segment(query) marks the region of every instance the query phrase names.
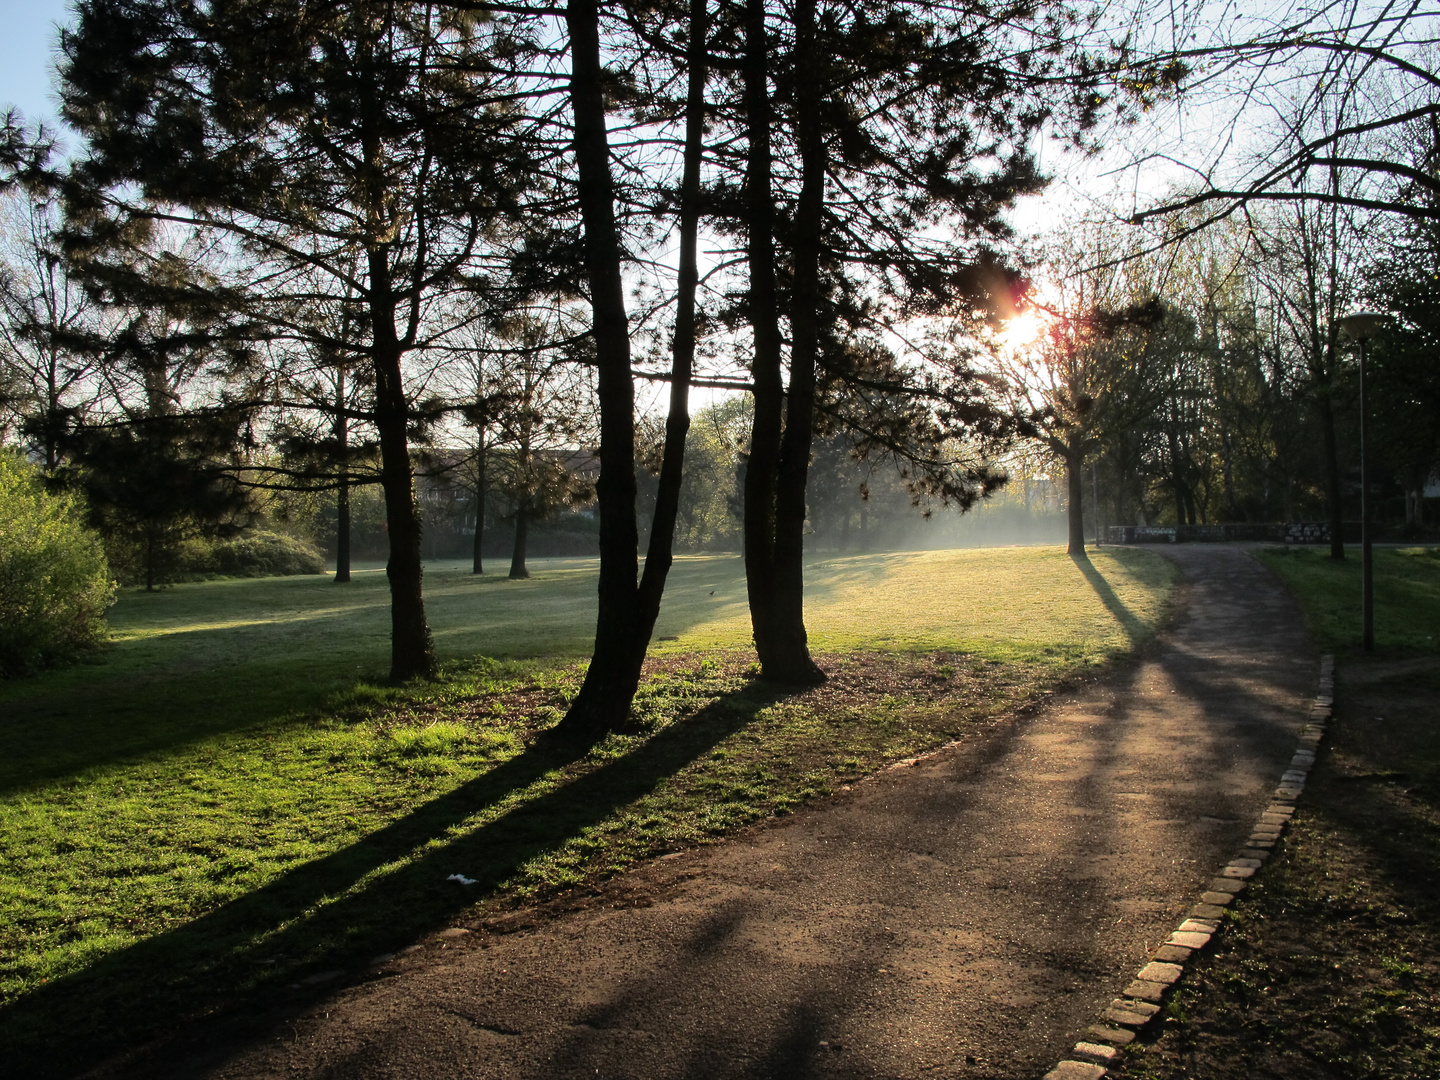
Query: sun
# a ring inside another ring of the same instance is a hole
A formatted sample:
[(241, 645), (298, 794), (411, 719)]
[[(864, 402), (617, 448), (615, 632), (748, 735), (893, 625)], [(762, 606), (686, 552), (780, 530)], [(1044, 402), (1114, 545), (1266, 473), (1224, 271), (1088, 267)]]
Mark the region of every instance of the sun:
[(1048, 321), (1040, 311), (1030, 308), (1007, 320), (997, 336), (1000, 343), (1007, 351), (1014, 353), (1033, 345), (1045, 331)]

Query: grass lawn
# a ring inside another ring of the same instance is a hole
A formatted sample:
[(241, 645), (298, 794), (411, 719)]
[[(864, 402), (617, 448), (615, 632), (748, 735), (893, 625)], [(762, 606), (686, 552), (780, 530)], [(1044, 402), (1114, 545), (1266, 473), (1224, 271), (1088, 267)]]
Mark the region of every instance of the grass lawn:
[(708, 840), (736, 826), (786, 810), (886, 763), (953, 739), (1065, 680), (1109, 662), (1149, 636), (1165, 613), (1173, 568), (1153, 553), (1110, 549), (1084, 567), (1054, 549), (1018, 548), (855, 556), (814, 561), (808, 569), (810, 641), (832, 681), (802, 694), (759, 682), (752, 672), (741, 560), (722, 556), (683, 558), (675, 566), (632, 729), (577, 756), (535, 741), (577, 690), (593, 627), (595, 563), (589, 560), (536, 560), (529, 582), (475, 577), (449, 563), (427, 567), (427, 605), (445, 670), (438, 681), (396, 688), (379, 683), (388, 661), (388, 588), (378, 569), (340, 588), (324, 578), (219, 581), (124, 595), (111, 616), (116, 641), (96, 662), (0, 686), (0, 1053), (29, 1074), (71, 1071), (162, 1026), (253, 990), (267, 991), (401, 947), (471, 910), (520, 903), (608, 876), (638, 858)]
[(1338, 654), (1335, 719), (1288, 835), (1255, 884), (1232, 909), (1216, 950), (1198, 961), (1170, 1005), (1165, 1025), (1133, 1047), (1117, 1075), (1142, 1080), (1250, 1080), (1254, 1077), (1399, 1080), (1440, 1075), (1440, 727), (1433, 704), (1440, 695), (1440, 557), (1422, 549), (1376, 549), (1376, 654), (1366, 658), (1360, 651), (1359, 557), (1337, 567), (1321, 552), (1266, 552), (1261, 556), (1284, 576), (1303, 603), (1318, 641)]
[[(1440, 652), (1440, 548), (1374, 548), (1374, 627), (1378, 652)], [(1260, 550), (1260, 559), (1278, 573), (1302, 601), (1313, 637), (1320, 648), (1341, 654), (1358, 650), (1361, 634), (1361, 565), (1359, 548), (1347, 548), (1347, 560), (1337, 564), (1329, 559), (1327, 550), (1297, 547)]]

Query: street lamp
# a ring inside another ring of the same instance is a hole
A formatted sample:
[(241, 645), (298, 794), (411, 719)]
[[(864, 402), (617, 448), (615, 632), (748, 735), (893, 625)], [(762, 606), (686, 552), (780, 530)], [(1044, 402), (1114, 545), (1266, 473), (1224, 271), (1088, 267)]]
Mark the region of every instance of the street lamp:
[(1362, 649), (1368, 653), (1373, 651), (1374, 644), (1373, 621), (1373, 571), (1367, 447), (1368, 410), (1367, 405), (1367, 343), (1384, 329), (1389, 317), (1383, 313), (1369, 312), (1357, 312), (1338, 319), (1336, 325), (1341, 337), (1358, 342), (1360, 363), (1360, 465), (1361, 499), (1362, 589)]

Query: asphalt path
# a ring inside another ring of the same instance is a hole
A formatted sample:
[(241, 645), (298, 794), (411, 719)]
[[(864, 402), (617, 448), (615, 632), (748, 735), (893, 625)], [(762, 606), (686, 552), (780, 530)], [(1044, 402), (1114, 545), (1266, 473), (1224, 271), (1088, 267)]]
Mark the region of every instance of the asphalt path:
[(544, 1080), (581, 1077), (611, 1080), (1039, 1077), (1067, 1051), (1195, 902), (1204, 884), (1243, 841), (1290, 757), (1315, 684), (1317, 663), (1293, 601), (1274, 577), (1241, 548), (1193, 544), (1165, 550), (1184, 570), (1180, 613), (1171, 630), (1122, 673), (910, 764), (896, 767), (817, 805), (714, 846), (657, 860), (619, 877), (595, 901), (514, 924), (440, 938), (241, 1041), (208, 1045), (130, 1067), (149, 1077)]

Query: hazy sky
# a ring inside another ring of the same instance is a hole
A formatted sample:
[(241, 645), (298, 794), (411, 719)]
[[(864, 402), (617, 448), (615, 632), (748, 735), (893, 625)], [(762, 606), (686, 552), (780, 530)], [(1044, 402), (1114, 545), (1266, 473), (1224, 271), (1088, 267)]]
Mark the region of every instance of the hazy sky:
[(0, 0), (0, 103), (0, 107), (17, 106), (29, 121), (42, 120), (53, 123), (57, 110), (54, 100), (52, 67), (56, 33), (56, 24), (69, 18), (69, 0)]

